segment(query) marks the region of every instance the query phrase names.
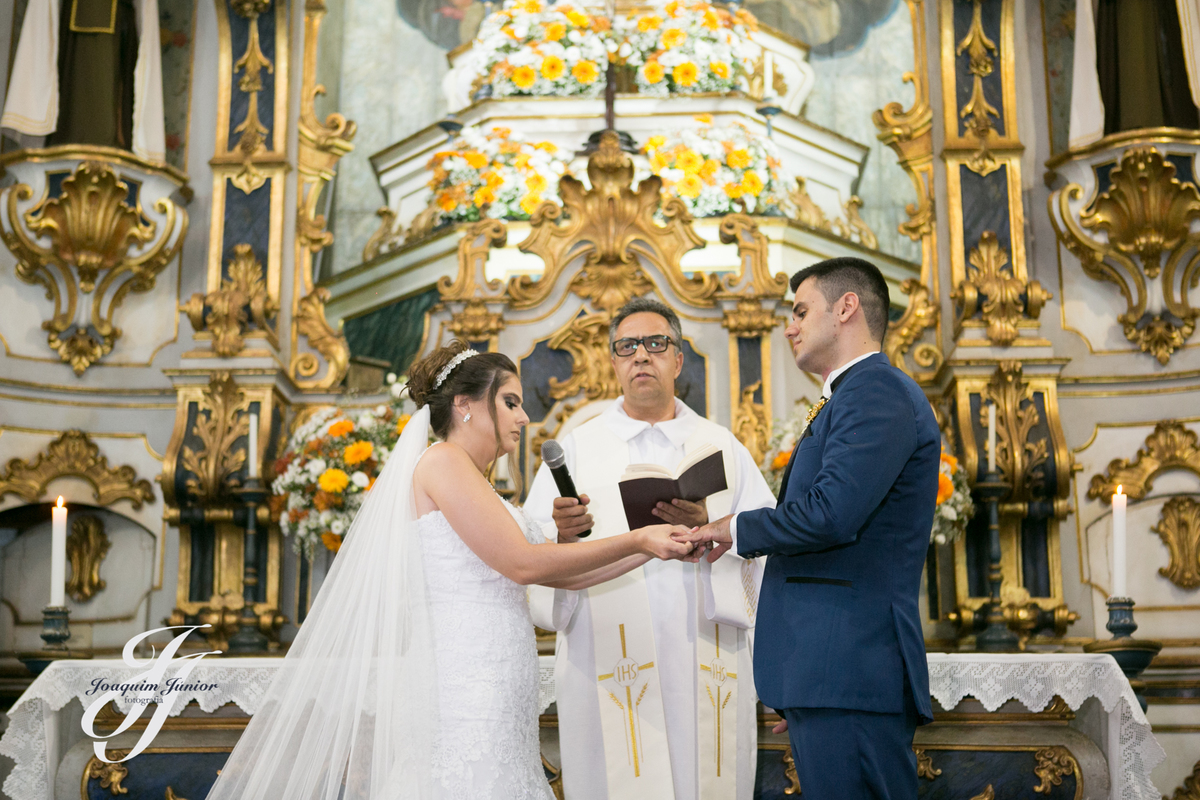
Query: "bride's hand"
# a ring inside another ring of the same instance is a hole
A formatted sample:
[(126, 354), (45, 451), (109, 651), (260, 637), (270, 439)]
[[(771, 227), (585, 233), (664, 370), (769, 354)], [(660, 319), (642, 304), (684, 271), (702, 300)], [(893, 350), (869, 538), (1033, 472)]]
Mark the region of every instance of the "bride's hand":
[(690, 532), (685, 526), (663, 524), (644, 527), (634, 531), (632, 535), (637, 537), (639, 551), (647, 555), (664, 560), (678, 559), (688, 555), (693, 550), (693, 545), (688, 542), (677, 541), (672, 535), (684, 535)]

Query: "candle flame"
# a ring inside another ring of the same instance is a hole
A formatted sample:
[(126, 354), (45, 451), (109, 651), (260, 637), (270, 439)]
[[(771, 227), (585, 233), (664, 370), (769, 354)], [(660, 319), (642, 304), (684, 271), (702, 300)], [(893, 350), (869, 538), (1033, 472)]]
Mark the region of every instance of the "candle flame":
[(1118, 485), (1116, 493), (1116, 495), (1121, 495), (1122, 493), (1122, 485)]
[(57, 507), (62, 508), (64, 505), (64, 498), (61, 496), (59, 496), (57, 502)]

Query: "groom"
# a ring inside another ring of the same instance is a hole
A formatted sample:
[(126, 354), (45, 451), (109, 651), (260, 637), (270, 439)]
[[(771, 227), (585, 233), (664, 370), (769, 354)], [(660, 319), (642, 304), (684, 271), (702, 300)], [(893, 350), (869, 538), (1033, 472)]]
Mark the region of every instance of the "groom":
[(729, 515), (694, 531), (689, 540), (713, 543), (710, 562), (732, 549), (745, 558), (768, 555), (759, 604), (754, 670), (760, 697), (785, 719), (774, 731), (789, 733), (804, 800), (915, 800), (918, 792), (916, 762), (911, 746), (916, 726), (932, 721), (926, 659), (918, 611), (918, 596), (937, 492), (940, 433), (930, 406), (920, 388), (879, 351), (887, 327), (888, 289), (878, 269), (859, 258), (836, 258), (807, 267), (792, 276), (793, 313), (786, 331), (798, 369), (824, 376), (823, 393), (785, 471), (777, 507)]

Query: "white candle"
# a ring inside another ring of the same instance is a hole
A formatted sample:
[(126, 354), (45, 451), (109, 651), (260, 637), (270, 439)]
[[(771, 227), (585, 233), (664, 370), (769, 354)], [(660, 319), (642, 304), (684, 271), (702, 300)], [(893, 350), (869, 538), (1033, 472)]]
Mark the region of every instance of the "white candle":
[(1127, 502), (1128, 496), (1123, 493), (1120, 484), (1112, 498), (1112, 546), (1113, 550), (1112, 563), (1112, 597), (1127, 597), (1126, 567), (1127, 549), (1126, 520)]
[(52, 545), (50, 606), (55, 607), (65, 606), (67, 514), (63, 499), (60, 495), (56, 506), (52, 507)]
[(258, 414), (251, 412), (249, 415), (249, 428), (247, 454), (249, 460), (248, 475), (249, 479), (258, 477)]
[(988, 411), (987, 468), (989, 473), (996, 471), (996, 405), (992, 402), (988, 402)]
[(764, 50), (764, 70), (763, 99), (773, 96), (773, 56), (771, 50)]

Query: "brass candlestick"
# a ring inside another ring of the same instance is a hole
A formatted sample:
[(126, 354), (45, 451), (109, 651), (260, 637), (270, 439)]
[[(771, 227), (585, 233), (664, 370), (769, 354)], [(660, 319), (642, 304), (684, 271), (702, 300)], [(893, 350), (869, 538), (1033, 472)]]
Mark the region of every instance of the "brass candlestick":
[(267, 492), (260, 478), (247, 478), (245, 484), (234, 492), (243, 499), (247, 508), (244, 545), (243, 606), (239, 619), (239, 628), (229, 639), (228, 647), (230, 653), (241, 654), (263, 653), (267, 651), (269, 640), (259, 627), (253, 604), (258, 603), (257, 588), (259, 583), (258, 566), (259, 538), (257, 519), (257, 507), (265, 501)]
[(1003, 576), (1001, 560), (1002, 556), (999, 523), (999, 502), (1011, 492), (1009, 485), (1002, 481), (997, 471), (991, 470), (985, 474), (985, 479), (976, 485), (976, 489), (986, 505), (988, 516), (989, 599), (986, 609), (986, 627), (976, 638), (977, 649), (984, 652), (1013, 652), (1019, 650), (1019, 637), (1008, 627), (1001, 598), (1001, 589)]

